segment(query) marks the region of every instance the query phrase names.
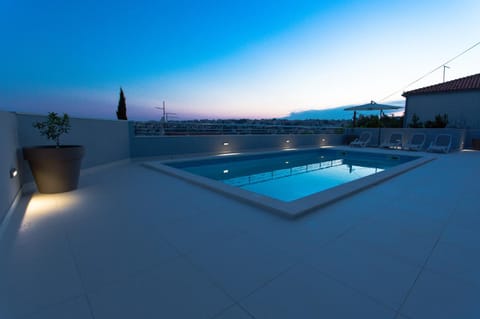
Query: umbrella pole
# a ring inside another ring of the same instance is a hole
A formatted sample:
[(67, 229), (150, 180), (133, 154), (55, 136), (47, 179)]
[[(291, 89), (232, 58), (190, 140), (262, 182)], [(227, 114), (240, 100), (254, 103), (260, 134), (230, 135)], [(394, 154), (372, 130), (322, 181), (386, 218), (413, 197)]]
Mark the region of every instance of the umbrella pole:
[(379, 122), (378, 137), (378, 145), (380, 148), (381, 138), (381, 129), (382, 121), (381, 123), (382, 110), (380, 110), (379, 113)]

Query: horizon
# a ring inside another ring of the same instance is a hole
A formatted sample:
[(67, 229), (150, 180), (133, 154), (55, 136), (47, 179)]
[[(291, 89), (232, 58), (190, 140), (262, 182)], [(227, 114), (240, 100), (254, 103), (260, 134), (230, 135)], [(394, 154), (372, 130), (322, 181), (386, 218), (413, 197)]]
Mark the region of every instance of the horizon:
[[(375, 101), (387, 104), (392, 101), (403, 101), (402, 91), (442, 82), (443, 70), (439, 69), (409, 88), (406, 85), (478, 42), (476, 12), (480, 12), (480, 3), (470, 0), (455, 2), (430, 0), (420, 3), (413, 1), (396, 1), (385, 3), (377, 0), (328, 2), (308, 0), (298, 2), (294, 0), (233, 3), (201, 2), (187, 1), (181, 4), (165, 1), (160, 3), (119, 1), (68, 3), (52, 1), (29, 3), (7, 0), (0, 7), (2, 38), (7, 49), (0, 51), (0, 109), (15, 112), (45, 114), (51, 111), (79, 117), (114, 119), (121, 86), (125, 92), (128, 118), (134, 120), (154, 120), (161, 117), (161, 111), (156, 108), (166, 101), (167, 111), (176, 113), (178, 120), (216, 118), (281, 118), (303, 111), (329, 109)], [(480, 46), (448, 64), (445, 75), (447, 81), (480, 72)]]
[[(167, 122), (210, 121), (215, 121), (230, 120), (235, 121), (242, 120), (263, 121), (278, 120), (301, 121), (314, 121), (318, 120), (323, 121), (351, 121), (353, 114), (351, 111), (346, 112), (344, 108), (354, 105), (346, 105), (323, 109), (313, 109), (295, 112), (292, 112), (286, 116), (282, 117), (227, 117), (217, 117), (213, 116), (207, 117), (200, 117), (184, 118), (180, 119), (175, 117), (167, 117)], [(400, 117), (404, 115), (404, 109), (400, 109), (398, 110), (384, 110), (383, 113), (389, 116)], [(118, 120), (117, 118), (100, 118), (92, 116), (77, 116), (66, 113), (69, 117), (81, 119)], [(36, 112), (30, 112), (4, 110), (2, 111), (11, 112), (24, 115), (45, 116), (50, 112), (43, 114)], [(379, 115), (378, 111), (374, 110), (370, 110), (368, 111), (357, 111), (357, 117), (362, 116)], [(127, 118), (131, 121), (144, 122), (149, 121), (160, 122), (164, 120), (160, 117), (152, 117), (154, 118), (142, 119), (135, 119)], [(402, 106), (399, 102), (404, 102), (402, 101), (392, 101), (391, 105)], [(66, 112), (54, 112), (61, 115)], [(317, 115), (310, 117), (312, 113)]]

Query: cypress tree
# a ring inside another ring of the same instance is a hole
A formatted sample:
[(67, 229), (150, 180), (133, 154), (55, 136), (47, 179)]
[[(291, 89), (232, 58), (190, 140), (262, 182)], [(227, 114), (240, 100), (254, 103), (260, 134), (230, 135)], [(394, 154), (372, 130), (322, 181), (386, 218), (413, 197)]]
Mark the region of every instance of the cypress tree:
[(120, 88), (120, 95), (118, 104), (118, 108), (116, 113), (117, 115), (117, 119), (122, 120), (127, 120), (126, 105), (126, 99), (122, 88)]

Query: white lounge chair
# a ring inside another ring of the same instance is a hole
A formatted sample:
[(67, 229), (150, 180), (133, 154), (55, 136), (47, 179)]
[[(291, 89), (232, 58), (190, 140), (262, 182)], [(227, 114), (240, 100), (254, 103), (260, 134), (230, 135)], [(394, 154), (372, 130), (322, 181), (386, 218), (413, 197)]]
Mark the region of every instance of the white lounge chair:
[(403, 142), (403, 134), (398, 132), (396, 132), (391, 134), (388, 140), (383, 142), (380, 146), (380, 147), (387, 148), (391, 148), (398, 149), (402, 148)]
[(423, 133), (414, 133), (410, 138), (410, 139), (404, 147), (404, 149), (412, 151), (421, 151), (426, 141), (426, 135)]
[(372, 134), (369, 132), (363, 132), (359, 135), (361, 136), (350, 143), (350, 146), (355, 146), (364, 147), (370, 142)]
[(450, 150), (452, 142), (452, 136), (449, 134), (438, 134), (428, 148), (427, 151), (432, 152), (441, 152), (448, 153)]

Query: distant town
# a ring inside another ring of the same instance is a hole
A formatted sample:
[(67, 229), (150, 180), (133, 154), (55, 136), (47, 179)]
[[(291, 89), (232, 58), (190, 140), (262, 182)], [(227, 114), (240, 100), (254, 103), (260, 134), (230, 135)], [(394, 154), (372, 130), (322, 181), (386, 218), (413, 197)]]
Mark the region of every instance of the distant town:
[(329, 120), (315, 119), (299, 120), (277, 119), (230, 119), (208, 120), (203, 120), (177, 121), (176, 120), (166, 121), (157, 121), (135, 122), (135, 135), (140, 136), (171, 135), (213, 135), (236, 134), (308, 134), (331, 133), (342, 133), (345, 128), (351, 126), (352, 120)]

